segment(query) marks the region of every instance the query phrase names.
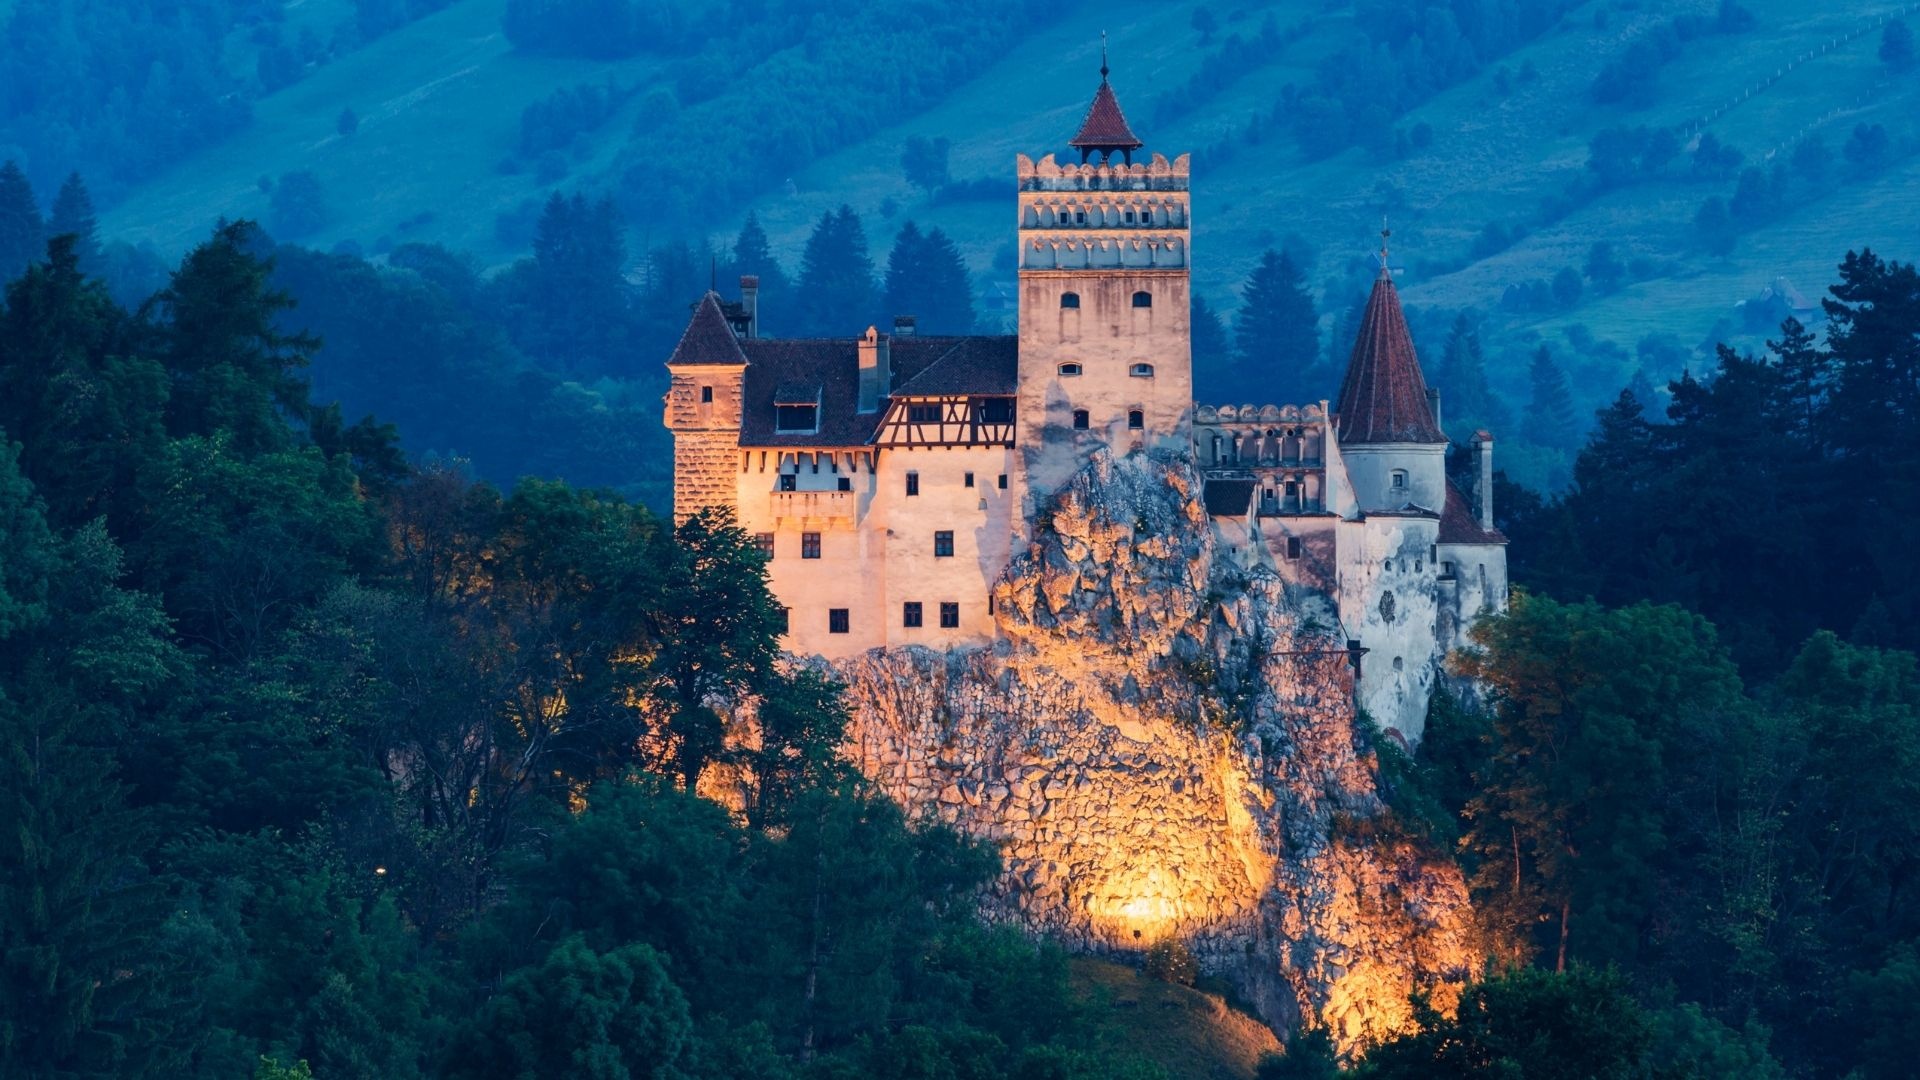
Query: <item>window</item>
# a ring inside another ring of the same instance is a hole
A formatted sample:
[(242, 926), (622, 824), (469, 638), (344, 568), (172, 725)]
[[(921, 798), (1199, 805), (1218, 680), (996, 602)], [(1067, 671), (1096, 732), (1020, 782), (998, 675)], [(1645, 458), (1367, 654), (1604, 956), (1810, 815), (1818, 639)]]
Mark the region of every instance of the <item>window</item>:
[(821, 534), (817, 532), (802, 532), (802, 559), (821, 559)]
[(942, 602), (940, 606), (940, 627), (950, 629), (959, 627), (959, 606), (957, 602)]
[(1136, 363), (1131, 366), (1130, 373), (1131, 377), (1144, 378), (1154, 378), (1154, 366), (1149, 363)]
[(1001, 490), (1006, 490), (1008, 487), (1008, 478), (1007, 474), (998, 474), (997, 487)]
[(936, 531), (934, 539), (934, 553), (936, 557), (952, 557), (954, 553), (954, 533), (950, 531)]
[(1296, 536), (1291, 536), (1287, 538), (1286, 552), (1286, 557), (1292, 561), (1301, 557), (1301, 539)]
[(701, 386), (701, 403), (710, 403), (714, 400), (713, 389), (711, 386)]
[(1400, 490), (1405, 489), (1407, 485), (1407, 472), (1404, 470), (1393, 470), (1390, 475), (1390, 482), (1393, 489)]
[(1063, 309), (1076, 309), (1080, 308), (1080, 298), (1078, 294), (1074, 292), (1064, 292), (1060, 298), (1060, 307)]
[(907, 472), (905, 478), (905, 492), (906, 496), (917, 496), (919, 493), (919, 478), (917, 472)]
[(906, 628), (919, 628), (923, 625), (922, 606), (921, 602), (904, 602), (902, 612), (902, 625)]
[(782, 473), (779, 477), (779, 490), (785, 492), (792, 492), (797, 490), (797, 475), (790, 473)]
[(1132, 306), (1135, 308), (1152, 308), (1152, 297), (1150, 292), (1144, 291), (1137, 291), (1132, 294)]
[(839, 634), (845, 634), (850, 632), (849, 609), (829, 609), (829, 627), (830, 633)]
[(1394, 657), (1392, 661), (1392, 667), (1395, 672), (1401, 672), (1403, 669), (1403, 658), (1399, 657)]
[(975, 476), (973, 472), (966, 472), (964, 475), (964, 487), (972, 489), (975, 485)]
[(1069, 362), (1058, 365), (1057, 372), (1060, 377), (1076, 377), (1082, 374), (1082, 365), (1075, 362)]
[(1072, 414), (1072, 425), (1075, 430), (1085, 430), (1089, 428), (1089, 414), (1087, 410), (1074, 410)]
[(1086, 224), (1086, 212), (1077, 209), (1074, 213), (1074, 218), (1075, 224)]
[(929, 422), (939, 422), (941, 418), (940, 414), (941, 410), (939, 404), (913, 404), (908, 407), (908, 418), (910, 422), (922, 423)]
[(1288, 481), (1285, 485), (1285, 492), (1286, 498), (1290, 501), (1296, 499), (1298, 494), (1298, 484), (1294, 481)]
[(852, 481), (850, 477), (839, 477), (837, 480), (837, 490), (844, 492), (850, 492), (852, 489)]
[(779, 632), (784, 635), (790, 632), (791, 616), (791, 608), (784, 606), (780, 608), (779, 623)]
[(776, 410), (776, 431), (785, 432), (811, 433), (817, 429), (817, 405), (777, 405)]
[(1128, 428), (1134, 430), (1141, 430), (1144, 426), (1144, 413), (1140, 410), (1130, 410), (1128, 414)]
[(1437, 564), (1438, 562), (1437, 544), (1435, 544), (1430, 546), (1430, 552), (1429, 559)]
[(980, 420), (986, 423), (1010, 423), (1013, 418), (1013, 400), (1009, 398), (990, 398), (979, 402)]
[(1134, 211), (1128, 210), (1124, 212), (1123, 218), (1124, 222), (1130, 224), (1134, 223), (1135, 219)]
[(755, 535), (755, 544), (760, 553), (768, 560), (772, 560), (775, 552), (774, 534), (770, 532), (762, 532)]

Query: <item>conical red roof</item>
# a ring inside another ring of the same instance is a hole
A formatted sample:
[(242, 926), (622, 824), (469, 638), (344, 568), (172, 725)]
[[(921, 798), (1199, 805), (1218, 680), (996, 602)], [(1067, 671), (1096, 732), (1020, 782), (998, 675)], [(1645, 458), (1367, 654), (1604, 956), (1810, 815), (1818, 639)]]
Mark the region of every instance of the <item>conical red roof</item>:
[(709, 291), (695, 307), (693, 315), (674, 351), (668, 361), (668, 365), (687, 364), (732, 364), (745, 365), (747, 361), (738, 340), (721, 307), (717, 293)]
[(1396, 292), (1385, 267), (1373, 285), (1338, 400), (1338, 439), (1343, 445), (1401, 443), (1431, 444), (1447, 442), (1434, 418), (1427, 399), (1427, 389)]
[(1077, 149), (1107, 151), (1140, 149), (1144, 144), (1131, 131), (1118, 104), (1117, 100), (1104, 74), (1079, 133), (1068, 144)]

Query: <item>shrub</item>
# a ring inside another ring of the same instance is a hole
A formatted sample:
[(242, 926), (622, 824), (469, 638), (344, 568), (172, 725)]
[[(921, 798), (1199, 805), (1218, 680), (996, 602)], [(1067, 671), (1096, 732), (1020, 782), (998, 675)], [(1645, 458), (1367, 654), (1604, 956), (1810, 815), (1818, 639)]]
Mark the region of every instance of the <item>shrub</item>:
[(1143, 970), (1148, 976), (1161, 981), (1187, 986), (1192, 986), (1199, 974), (1198, 964), (1190, 949), (1179, 939), (1170, 936), (1157, 939), (1148, 949)]

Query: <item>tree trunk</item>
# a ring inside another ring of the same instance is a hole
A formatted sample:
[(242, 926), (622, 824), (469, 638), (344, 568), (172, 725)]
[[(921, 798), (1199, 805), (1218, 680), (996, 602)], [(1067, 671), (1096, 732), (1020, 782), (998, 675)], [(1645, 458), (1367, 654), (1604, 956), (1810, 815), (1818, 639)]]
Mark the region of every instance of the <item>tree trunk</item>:
[(1570, 915), (1570, 900), (1563, 900), (1560, 911), (1558, 952), (1556, 963), (1556, 973), (1564, 973), (1566, 968), (1566, 961), (1568, 937), (1568, 923)]
[(821, 926), (823, 901), (822, 872), (823, 853), (815, 853), (816, 873), (811, 908), (809, 953), (803, 995), (803, 1006), (806, 1019), (800, 1056), (802, 1062), (811, 1062), (815, 1053), (814, 1002), (816, 998), (821, 949)]

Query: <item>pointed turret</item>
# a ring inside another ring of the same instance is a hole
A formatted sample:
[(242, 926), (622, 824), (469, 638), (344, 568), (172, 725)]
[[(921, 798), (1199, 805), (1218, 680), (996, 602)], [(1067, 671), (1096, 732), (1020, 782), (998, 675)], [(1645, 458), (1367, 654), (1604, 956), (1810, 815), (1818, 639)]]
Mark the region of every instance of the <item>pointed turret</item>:
[(723, 309), (722, 301), (716, 292), (708, 291), (695, 306), (693, 315), (668, 362), (669, 367), (691, 364), (730, 364), (745, 365), (747, 360), (739, 344), (738, 335)]
[(1446, 440), (1429, 405), (1428, 391), (1382, 250), (1382, 268), (1372, 288), (1338, 399), (1338, 439), (1343, 446), (1373, 444), (1445, 444)]
[(1109, 83), (1105, 44), (1103, 33), (1101, 81), (1079, 132), (1070, 142), (1071, 146), (1081, 151), (1083, 164), (1097, 150), (1105, 161), (1116, 151), (1121, 152), (1125, 161), (1130, 164), (1132, 151), (1143, 147), (1143, 142), (1132, 133)]

